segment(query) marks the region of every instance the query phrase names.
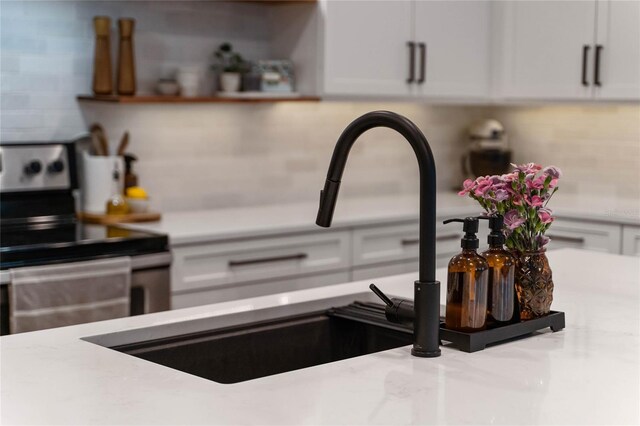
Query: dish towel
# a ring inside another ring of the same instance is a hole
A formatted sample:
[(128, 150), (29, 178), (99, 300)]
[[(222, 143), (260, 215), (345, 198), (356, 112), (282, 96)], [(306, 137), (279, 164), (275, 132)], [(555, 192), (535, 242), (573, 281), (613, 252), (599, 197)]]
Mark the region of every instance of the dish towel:
[(17, 333), (130, 316), (131, 260), (128, 256), (110, 259), (67, 263), (68, 264), (18, 268), (10, 270), (11, 279), (9, 289), (10, 315), (10, 333)]

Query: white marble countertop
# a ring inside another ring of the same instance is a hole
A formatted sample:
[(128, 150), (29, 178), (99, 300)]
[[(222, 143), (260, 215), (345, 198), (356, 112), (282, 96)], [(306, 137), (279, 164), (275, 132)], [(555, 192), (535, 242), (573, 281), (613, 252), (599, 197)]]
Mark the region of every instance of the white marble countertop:
[[(229, 318), (255, 319), (276, 307), (292, 310), (310, 303), (336, 303), (326, 298), (349, 297), (367, 290), (365, 281), (122, 319), (2, 337), (0, 341), (1, 369), (1, 424), (460, 424), (637, 424), (640, 420), (640, 258), (573, 250), (549, 252), (555, 282), (554, 309), (566, 311), (567, 329), (557, 333), (545, 332), (468, 355), (446, 345), (440, 358), (422, 359), (411, 357), (409, 346), (231, 385), (219, 384), (104, 348), (80, 338), (123, 331), (129, 338), (152, 335), (146, 327), (164, 325), (154, 330), (187, 331), (213, 325), (221, 326)], [(414, 273), (375, 280), (389, 294), (411, 297)], [(445, 270), (437, 270), (439, 280), (445, 279)]]
[[(318, 231), (315, 221), (318, 205), (315, 201), (303, 203), (288, 204), (164, 213), (161, 222), (132, 224), (126, 226), (131, 228), (158, 232), (168, 234), (173, 246), (228, 239), (266, 236), (287, 233)], [(419, 202), (417, 196), (389, 196), (387, 197), (355, 198), (343, 198), (337, 202), (332, 228), (340, 228), (418, 220)], [(596, 198), (558, 193), (549, 205), (559, 217), (592, 220), (624, 224), (640, 225), (640, 200), (609, 198)], [(453, 192), (439, 192), (437, 199), (437, 217), (446, 217), (478, 214), (482, 211), (477, 203), (469, 198), (459, 196)]]

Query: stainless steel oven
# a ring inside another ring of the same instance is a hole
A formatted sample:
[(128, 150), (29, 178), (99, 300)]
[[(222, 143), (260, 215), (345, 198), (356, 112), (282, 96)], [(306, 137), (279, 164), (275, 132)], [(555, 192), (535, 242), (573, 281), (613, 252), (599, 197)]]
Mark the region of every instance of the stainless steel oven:
[(10, 269), (15, 268), (67, 263), (126, 256), (131, 258), (131, 280), (130, 315), (137, 315), (170, 309), (170, 272), (171, 256), (166, 235), (131, 230), (116, 226), (80, 223), (76, 219), (73, 191), (77, 188), (74, 145), (69, 143), (37, 143), (31, 144), (0, 144), (0, 191), (2, 198), (0, 211), (0, 334), (9, 334), (9, 303)]

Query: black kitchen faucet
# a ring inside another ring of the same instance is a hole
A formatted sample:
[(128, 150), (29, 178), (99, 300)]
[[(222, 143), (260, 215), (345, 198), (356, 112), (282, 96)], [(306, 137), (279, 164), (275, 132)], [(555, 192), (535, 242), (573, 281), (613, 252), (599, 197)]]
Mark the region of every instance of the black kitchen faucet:
[(387, 111), (374, 111), (357, 118), (343, 131), (336, 144), (330, 163), (324, 188), (321, 192), (320, 202), (316, 224), (328, 228), (331, 224), (342, 176), (350, 150), (357, 138), (370, 129), (378, 127), (390, 128), (401, 134), (411, 145), (419, 163), (420, 179), (419, 279), (414, 283), (414, 297), (413, 310), (409, 301), (388, 298), (373, 285), (371, 289), (387, 303), (386, 311), (388, 319), (395, 322), (414, 322), (414, 341), (411, 353), (415, 356), (424, 357), (440, 357), (439, 337), (440, 283), (435, 280), (435, 251), (436, 173), (434, 160), (428, 141), (415, 124), (403, 116)]

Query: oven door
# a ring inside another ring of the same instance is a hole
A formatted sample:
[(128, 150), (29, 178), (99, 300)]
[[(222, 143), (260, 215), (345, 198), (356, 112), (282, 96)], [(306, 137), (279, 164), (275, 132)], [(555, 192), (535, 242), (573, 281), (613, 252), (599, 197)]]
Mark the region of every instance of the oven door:
[[(138, 315), (171, 309), (170, 265), (172, 257), (170, 252), (157, 253), (134, 256), (131, 258), (132, 264), (130, 309), (130, 315)], [(0, 276), (0, 335), (9, 335), (9, 298), (8, 294), (9, 276), (8, 271), (1, 271)]]

